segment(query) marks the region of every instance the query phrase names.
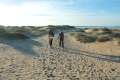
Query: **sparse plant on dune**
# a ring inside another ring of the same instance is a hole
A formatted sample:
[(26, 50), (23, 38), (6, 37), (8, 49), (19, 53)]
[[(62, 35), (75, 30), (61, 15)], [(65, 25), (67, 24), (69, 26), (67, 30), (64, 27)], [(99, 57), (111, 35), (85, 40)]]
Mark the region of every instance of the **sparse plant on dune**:
[(104, 35), (108, 34), (111, 35), (112, 34), (112, 30), (111, 30), (107, 28), (89, 28), (84, 30), (85, 33), (89, 33), (89, 34), (97, 36), (98, 35), (103, 35), (106, 34)]
[(112, 31), (110, 29), (106, 28), (101, 28), (103, 29), (98, 29), (97, 34), (99, 35), (108, 34), (112, 34)]
[(84, 33), (76, 32), (77, 33), (72, 33), (69, 35), (74, 36), (74, 38), (78, 41), (85, 43), (88, 43), (93, 42), (97, 39), (95, 38), (97, 37), (89, 35)]
[(29, 37), (21, 33), (3, 33), (5, 34), (1, 34), (0, 37), (6, 39), (28, 39)]
[(100, 42), (104, 42), (112, 40), (114, 37), (118, 37), (116, 38), (120, 37), (120, 34), (114, 34), (114, 36), (112, 30), (105, 28), (87, 28), (83, 30), (85, 31), (83, 32), (81, 32), (71, 33), (71, 36), (74, 36), (77, 41), (84, 42), (84, 43), (88, 42), (92, 42), (96, 41)]
[(120, 46), (120, 38), (117, 38), (113, 39), (114, 46), (115, 45), (116, 45)]
[(37, 37), (47, 34), (47, 30), (34, 30), (36, 31), (32, 31), (32, 36)]
[(102, 36), (98, 36), (96, 40), (99, 42), (104, 42), (112, 40), (113, 39), (109, 36), (107, 35), (100, 35)]
[(112, 36), (114, 38), (120, 38), (120, 33), (113, 33)]
[(12, 33), (13, 36), (15, 36), (15, 38), (20, 39), (28, 39), (29, 37), (21, 33)]
[[(16, 33), (13, 29), (13, 32), (9, 30), (2, 28), (0, 28), (0, 38), (9, 39), (28, 39), (29, 37), (25, 35), (25, 34), (21, 32), (17, 32), (16, 30)], [(11, 30), (12, 30), (12, 29), (11, 28)]]

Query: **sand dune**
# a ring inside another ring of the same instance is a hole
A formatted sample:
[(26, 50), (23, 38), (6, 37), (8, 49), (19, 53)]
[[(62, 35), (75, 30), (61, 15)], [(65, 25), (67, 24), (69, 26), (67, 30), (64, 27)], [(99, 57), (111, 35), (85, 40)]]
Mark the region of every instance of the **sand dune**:
[(58, 41), (56, 37), (54, 40), (54, 44), (53, 49), (50, 49), (47, 44), (47, 36), (44, 36), (40, 38), (34, 39), (21, 40), (15, 41), (17, 40), (11, 41), (1, 41), (0, 46), (0, 80), (120, 80), (120, 58), (119, 56), (111, 55), (113, 56), (103, 54), (99, 54), (92, 52), (91, 52), (84, 47), (80, 45), (78, 45), (78, 42), (74, 42), (71, 38), (71, 41), (68, 36), (67, 38), (68, 34), (65, 39), (65, 49), (62, 49), (58, 47)]

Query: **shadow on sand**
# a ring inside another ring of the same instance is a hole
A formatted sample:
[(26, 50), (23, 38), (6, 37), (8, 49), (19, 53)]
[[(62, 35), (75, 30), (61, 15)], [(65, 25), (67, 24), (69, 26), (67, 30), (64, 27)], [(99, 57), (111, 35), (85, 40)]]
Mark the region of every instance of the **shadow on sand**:
[(89, 57), (96, 58), (96, 59), (110, 62), (115, 62), (120, 63), (120, 56), (109, 55), (105, 55), (91, 52), (89, 52), (81, 50), (77, 50), (70, 48), (66, 48), (64, 49), (66, 52), (71, 51), (68, 53), (74, 54), (83, 55)]
[(38, 55), (39, 53), (34, 51), (33, 48), (34, 46), (38, 46), (38, 47), (42, 45), (42, 44), (37, 41), (30, 39), (22, 39), (18, 40), (20, 39), (10, 40), (4, 39), (0, 39), (0, 43), (2, 43), (8, 45), (21, 52), (24, 54), (26, 54), (36, 56), (40, 56)]

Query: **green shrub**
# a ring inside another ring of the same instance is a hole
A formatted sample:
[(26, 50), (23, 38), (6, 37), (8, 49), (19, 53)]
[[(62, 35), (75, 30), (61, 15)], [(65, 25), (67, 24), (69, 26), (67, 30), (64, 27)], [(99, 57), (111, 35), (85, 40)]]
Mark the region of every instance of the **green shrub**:
[(12, 38), (12, 36), (17, 39), (28, 39), (29, 37), (21, 33), (12, 33), (11, 36)]
[(98, 42), (104, 42), (112, 40), (112, 38), (111, 37), (107, 35), (108, 36), (104, 35), (101, 35), (103, 36), (98, 36), (97, 39)]
[(96, 38), (92, 36), (83, 35), (79, 37), (79, 41), (84, 43), (88, 43), (93, 42), (97, 39)]
[(112, 30), (105, 28), (101, 28), (103, 29), (98, 29), (97, 33), (98, 35), (103, 34), (112, 34)]
[(96, 38), (95, 36), (91, 36), (87, 34), (78, 32), (74, 33), (71, 33), (71, 35), (73, 35), (77, 41), (83, 42), (84, 43), (88, 43), (93, 42), (97, 39)]
[(113, 33), (112, 36), (114, 38), (120, 38), (120, 33)]
[(107, 35), (105, 34), (111, 35), (112, 34), (112, 30), (105, 28), (87, 28), (89, 29), (85, 29), (84, 32), (89, 34), (92, 35), (96, 36), (103, 35)]
[(11, 33), (5, 32), (0, 34), (0, 38), (9, 39), (28, 39), (29, 37), (21, 33)]
[(34, 30), (36, 31), (32, 31), (32, 36), (37, 37), (44, 35), (48, 33), (47, 30)]

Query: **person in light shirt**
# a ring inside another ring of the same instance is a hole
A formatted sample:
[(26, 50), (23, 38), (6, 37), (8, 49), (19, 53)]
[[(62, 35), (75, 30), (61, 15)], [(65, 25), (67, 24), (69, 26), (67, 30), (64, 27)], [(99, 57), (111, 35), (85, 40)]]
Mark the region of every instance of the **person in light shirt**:
[(53, 38), (54, 38), (54, 34), (52, 30), (50, 30), (48, 34), (49, 41), (49, 45), (51, 49), (52, 48)]

